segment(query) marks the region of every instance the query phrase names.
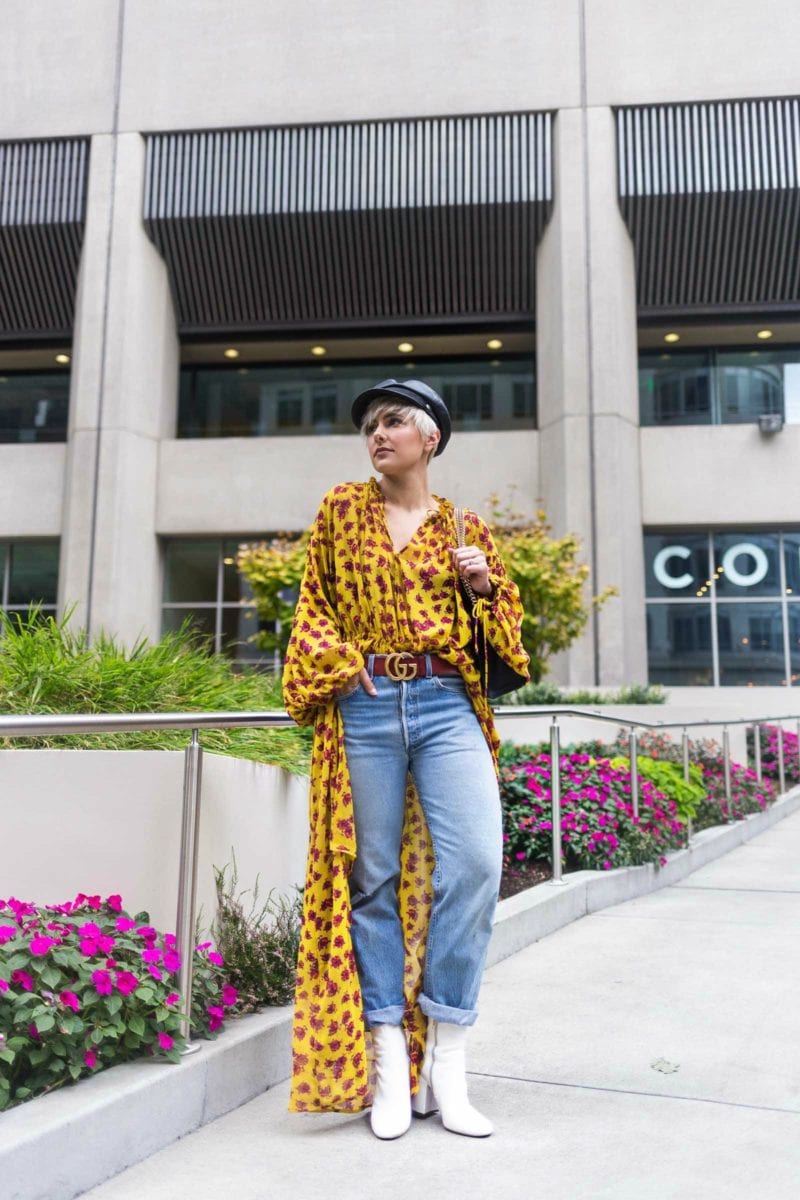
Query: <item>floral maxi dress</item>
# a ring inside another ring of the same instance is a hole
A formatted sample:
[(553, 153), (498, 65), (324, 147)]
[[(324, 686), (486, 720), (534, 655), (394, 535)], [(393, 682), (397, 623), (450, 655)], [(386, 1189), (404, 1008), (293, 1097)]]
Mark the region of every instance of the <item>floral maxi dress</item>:
[[(349, 871), (356, 852), (354, 818), (341, 719), (334, 694), (365, 665), (367, 653), (434, 653), (459, 668), (496, 765), (499, 739), (471, 652), (472, 615), (465, 604), (449, 552), (457, 543), (453, 504), (435, 495), (439, 507), (424, 520), (406, 547), (395, 553), (386, 523), (383, 497), (374, 478), (365, 483), (343, 483), (326, 493), (314, 522), (282, 680), (287, 711), (299, 724), (314, 724), (309, 803), (310, 829), (293, 1021), (293, 1066), (290, 1111), (359, 1111), (372, 1103), (369, 1033), (363, 1020), (358, 976), (350, 933)], [(418, 1006), (430, 905), (433, 856), (423, 812), (410, 774), (402, 845), (399, 907), (405, 942), (405, 1026), (409, 1048), (411, 1087), (415, 1092), (424, 1048), (425, 1018)], [(474, 513), (465, 509), (466, 540), (485, 551), (493, 590), (491, 598), (476, 605), (489, 642), (515, 670), (527, 677), (529, 658), (521, 643), (522, 610), (517, 586), (507, 575), (486, 524)]]

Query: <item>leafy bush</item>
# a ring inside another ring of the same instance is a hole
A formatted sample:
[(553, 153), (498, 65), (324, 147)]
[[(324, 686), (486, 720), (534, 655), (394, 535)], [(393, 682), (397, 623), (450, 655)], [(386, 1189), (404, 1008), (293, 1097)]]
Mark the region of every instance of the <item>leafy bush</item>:
[[(691, 760), (701, 769), (705, 796), (698, 803), (692, 826), (696, 831), (726, 822), (729, 818), (727, 801), (725, 795), (723, 756), (719, 745), (714, 739), (692, 738), (690, 745)], [(762, 811), (775, 800), (775, 790), (768, 778), (758, 782), (755, 771), (731, 760), (731, 817), (738, 820), (751, 813)], [(639, 748), (644, 755), (652, 759), (682, 763), (682, 747), (665, 733), (641, 732), (638, 741)], [(615, 746), (624, 753), (628, 746), (627, 735), (621, 730)]]
[[(209, 711), (265, 711), (283, 708), (280, 679), (256, 671), (236, 673), (224, 655), (210, 653), (206, 637), (193, 628), (188, 617), (178, 631), (166, 632), (157, 644), (141, 638), (129, 651), (104, 633), (88, 644), (84, 630), (68, 627), (72, 606), (59, 621), (33, 604), (26, 614), (0, 612), (0, 709), (8, 714)], [(204, 729), (200, 735), (204, 750), (277, 764), (300, 774), (309, 771), (311, 729), (240, 728), (236, 729)], [(184, 749), (189, 731), (177, 730), (41, 736), (17, 739), (0, 738), (0, 748), (39, 748)]]
[[(675, 801), (679, 819), (685, 824), (696, 817), (697, 805), (705, 799), (706, 792), (703, 782), (703, 771), (696, 763), (689, 766), (689, 780), (684, 780), (683, 766), (675, 762), (636, 755), (639, 777), (649, 779), (659, 792)], [(611, 759), (611, 765), (618, 769), (630, 770), (630, 758), (625, 755)]]
[(272, 891), (259, 911), (255, 912), (258, 899), (258, 876), (253, 891), (253, 902), (248, 915), (235, 893), (238, 878), (234, 854), (231, 881), (228, 885), (225, 879), (226, 868), (214, 868), (218, 906), (213, 929), (217, 944), (225, 959), (228, 976), (238, 991), (240, 1012), (254, 1011), (265, 1005), (285, 1005), (293, 1001), (303, 890), (298, 887), (296, 896), (291, 900), (281, 897), (274, 901)]
[[(632, 814), (630, 771), (586, 754), (568, 754), (560, 757), (562, 817), (562, 844), (565, 866), (574, 868), (606, 869), (649, 862), (665, 863), (664, 851), (680, 848), (685, 842), (685, 825), (678, 819), (676, 802), (660, 793), (647, 778), (640, 781), (638, 818)], [(540, 753), (530, 758), (522, 748), (516, 760), (507, 752), (500, 770), (504, 821), (504, 855), (509, 863), (552, 858), (551, 783), (550, 753)]]
[[(178, 1030), (184, 1011), (175, 981), (180, 965), (175, 936), (152, 928), (146, 910), (129, 917), (118, 894), (102, 898), (80, 894), (71, 902), (41, 907), (11, 897), (0, 901), (0, 1109), (31, 1099), (110, 1065), (146, 1055), (158, 1055), (177, 1063), (185, 1041)], [(223, 958), (208, 941), (195, 948), (190, 1028), (205, 1037), (214, 1037), (237, 1000), (236, 989), (222, 979)]]

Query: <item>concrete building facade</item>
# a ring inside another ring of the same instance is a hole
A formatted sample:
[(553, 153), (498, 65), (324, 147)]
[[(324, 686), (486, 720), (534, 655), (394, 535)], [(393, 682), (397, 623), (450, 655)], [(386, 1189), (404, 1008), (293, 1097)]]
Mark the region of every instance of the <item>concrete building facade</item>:
[(370, 474), (364, 446), (346, 422), (348, 388), (408, 370), (448, 386), (457, 434), (432, 472), (434, 490), (484, 512), (493, 491), (530, 515), (543, 505), (556, 532), (578, 533), (595, 589), (620, 589), (554, 668), (570, 684), (781, 685), (800, 679), (800, 86), (796, 69), (800, 11), (787, 0), (647, 3), (643, 0), (519, 0), (315, 4), (205, 0), (74, 0), (57, 35), (45, 0), (11, 0), (0, 47), (0, 604), (10, 610), (39, 595), (91, 631), (156, 638), (191, 610), (235, 657), (246, 659), (253, 612), (232, 564), (237, 542), (306, 526), (331, 483)]

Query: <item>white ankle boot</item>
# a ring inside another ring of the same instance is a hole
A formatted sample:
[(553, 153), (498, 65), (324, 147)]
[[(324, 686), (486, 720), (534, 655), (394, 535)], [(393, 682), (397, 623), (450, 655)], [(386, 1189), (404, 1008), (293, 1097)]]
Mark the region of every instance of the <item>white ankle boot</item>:
[(371, 1127), (374, 1134), (381, 1139), (395, 1139), (407, 1131), (411, 1122), (411, 1109), (409, 1063), (405, 1035), (402, 1027), (398, 1025), (382, 1024), (371, 1028), (376, 1070), (376, 1084), (371, 1113)]
[(438, 1109), (444, 1126), (450, 1131), (473, 1137), (487, 1137), (493, 1132), (493, 1125), (468, 1102), (465, 1063), (466, 1026), (437, 1022), (429, 1018), (425, 1054), (420, 1073), (419, 1089), (412, 1099), (414, 1116), (427, 1117)]

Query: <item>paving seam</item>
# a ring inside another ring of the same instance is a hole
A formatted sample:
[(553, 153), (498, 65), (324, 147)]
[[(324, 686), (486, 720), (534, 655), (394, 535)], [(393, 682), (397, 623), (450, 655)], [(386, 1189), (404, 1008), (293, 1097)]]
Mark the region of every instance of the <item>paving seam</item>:
[(725, 887), (710, 885), (687, 885), (677, 884), (671, 886), (683, 890), (709, 890), (731, 892), (740, 892), (745, 894), (756, 893), (763, 894), (800, 895), (800, 889), (779, 889), (735, 887)]
[(483, 1078), (494, 1079), (556, 1087), (605, 1092), (616, 1094), (692, 1102), (760, 1111), (772, 1112), (800, 1116), (800, 1109), (795, 1109), (728, 1101), (717, 1099), (616, 1088), (597, 1085), (585, 1085), (535, 1079), (510, 1075), (476, 1071), (467, 1071), (468, 1075)]

